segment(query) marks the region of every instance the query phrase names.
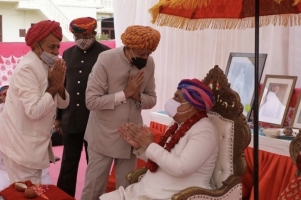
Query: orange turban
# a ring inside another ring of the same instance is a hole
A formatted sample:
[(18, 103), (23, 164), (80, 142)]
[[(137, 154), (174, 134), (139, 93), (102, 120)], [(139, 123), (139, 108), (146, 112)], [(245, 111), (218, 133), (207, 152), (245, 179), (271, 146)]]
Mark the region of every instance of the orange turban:
[(26, 45), (31, 47), (32, 49), (35, 43), (35, 42), (39, 42), (45, 38), (51, 33), (61, 41), (63, 36), (62, 35), (62, 30), (60, 24), (57, 22), (49, 20), (46, 20), (39, 22), (34, 25), (28, 29), (25, 39), (26, 43)]
[(121, 36), (122, 41), (125, 46), (130, 48), (144, 50), (148, 49), (152, 51), (155, 51), (157, 47), (160, 40), (160, 35), (159, 31), (148, 26), (132, 25), (134, 26), (129, 26)]
[(74, 19), (74, 20), (70, 22), (69, 29), (73, 34), (83, 34), (90, 33), (96, 29), (97, 27), (97, 22), (94, 18), (88, 17), (82, 17), (84, 18), (80, 18)]

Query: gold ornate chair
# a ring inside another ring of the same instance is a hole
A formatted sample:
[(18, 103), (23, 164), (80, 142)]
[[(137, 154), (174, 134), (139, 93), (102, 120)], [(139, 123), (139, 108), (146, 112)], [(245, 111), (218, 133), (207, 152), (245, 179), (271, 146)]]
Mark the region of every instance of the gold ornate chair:
[(301, 150), (301, 132), (299, 132), (296, 136), (291, 142), (289, 147), (290, 157), (292, 158), (293, 162), (297, 167), (296, 177), (301, 175), (301, 162), (299, 154), (300, 154)]
[[(212, 90), (216, 99), (216, 103), (211, 112), (209, 112), (208, 116), (214, 123), (217, 126), (219, 134), (219, 153), (214, 171), (211, 180), (212, 190), (196, 187), (186, 188), (172, 196), (172, 200), (197, 200), (206, 199), (215, 200), (219, 199), (228, 200), (237, 200), (242, 198), (242, 176), (246, 169), (246, 162), (244, 156), (244, 150), (250, 142), (251, 138), (251, 134), (250, 129), (246, 122), (245, 116), (242, 114), (243, 108), (237, 93), (231, 89), (227, 79), (223, 71), (216, 65), (207, 75), (203, 80)], [(137, 182), (148, 169), (142, 168), (128, 174), (128, 180), (132, 183)]]

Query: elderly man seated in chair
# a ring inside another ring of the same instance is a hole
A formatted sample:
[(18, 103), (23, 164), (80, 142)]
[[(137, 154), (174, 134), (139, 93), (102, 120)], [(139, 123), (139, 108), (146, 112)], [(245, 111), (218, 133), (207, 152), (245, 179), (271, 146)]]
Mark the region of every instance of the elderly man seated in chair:
[(121, 187), (117, 190), (109, 193), (103, 194), (99, 200), (137, 200), (143, 199), (147, 200), (156, 199), (171, 199), (172, 195), (185, 188), (195, 186), (210, 189), (210, 179), (214, 169), (218, 154), (218, 131), (206, 114), (214, 106), (215, 100), (211, 90), (202, 82), (196, 79), (184, 79), (179, 84), (173, 98), (167, 101), (165, 105), (165, 110), (168, 115), (174, 119), (174, 123), (167, 130), (158, 144), (154, 143), (152, 134), (147, 127), (140, 127), (130, 123), (119, 126), (119, 134), (130, 144), (134, 147), (134, 153), (137, 157), (146, 161), (148, 170), (140, 182), (131, 185), (126, 188)]

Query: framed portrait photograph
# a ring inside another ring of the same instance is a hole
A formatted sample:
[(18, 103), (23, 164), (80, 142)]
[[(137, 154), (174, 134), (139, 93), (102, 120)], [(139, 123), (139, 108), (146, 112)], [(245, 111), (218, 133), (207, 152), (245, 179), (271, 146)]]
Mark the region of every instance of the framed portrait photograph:
[[(225, 72), (232, 89), (237, 92), (240, 97), (242, 104), (244, 108), (243, 113), (245, 116), (247, 121), (249, 120), (251, 112), (254, 99), (254, 85), (255, 63), (255, 53), (237, 53), (231, 52), (230, 54)], [(258, 84), (260, 81), (264, 68), (267, 57), (267, 54), (259, 54), (259, 64), (258, 79), (259, 77)]]
[(286, 116), (290, 100), (297, 80), (297, 76), (288, 76), (270, 75), (266, 75), (263, 86), (259, 103), (259, 121), (264, 122), (282, 127)]
[(298, 101), (297, 99), (296, 105), (294, 109), (294, 111), (291, 121), (290, 125), (292, 128), (296, 128), (301, 130), (301, 107), (300, 105), (301, 101), (300, 103), (301, 99), (301, 91), (298, 97)]

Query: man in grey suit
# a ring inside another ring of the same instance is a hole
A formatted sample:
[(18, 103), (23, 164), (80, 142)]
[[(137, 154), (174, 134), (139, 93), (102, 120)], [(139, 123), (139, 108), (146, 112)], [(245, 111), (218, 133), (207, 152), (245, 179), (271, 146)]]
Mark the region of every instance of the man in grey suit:
[(122, 186), (125, 187), (129, 184), (126, 178), (126, 174), (136, 168), (136, 157), (132, 152), (132, 148), (118, 133), (118, 126), (131, 122), (137, 124), (143, 125), (141, 113), (141, 109), (150, 109), (156, 105), (156, 98), (154, 73), (155, 65), (153, 59), (150, 55), (156, 48), (160, 40), (160, 33), (156, 30), (150, 27), (140, 26), (137, 25), (128, 27), (121, 36), (122, 41), (125, 46), (103, 52), (99, 56), (88, 79), (86, 94), (86, 104), (90, 112), (89, 118), (85, 134), (85, 139), (88, 143), (89, 163), (86, 171), (85, 184), (81, 199), (84, 200), (98, 200), (101, 195), (106, 192), (107, 183), (110, 170), (113, 160), (115, 167), (116, 187)]

